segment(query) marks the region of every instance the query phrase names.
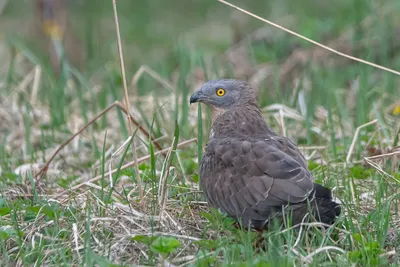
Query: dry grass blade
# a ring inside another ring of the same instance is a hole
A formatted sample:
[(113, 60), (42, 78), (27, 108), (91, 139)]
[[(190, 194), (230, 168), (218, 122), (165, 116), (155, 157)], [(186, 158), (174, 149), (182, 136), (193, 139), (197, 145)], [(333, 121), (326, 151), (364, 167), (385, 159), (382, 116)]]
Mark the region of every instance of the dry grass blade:
[[(159, 197), (160, 215), (161, 217), (164, 211), (166, 199), (167, 183), (170, 171), (170, 167), (172, 163), (173, 158), (175, 155), (178, 142), (179, 138), (179, 128), (177, 123), (175, 123), (175, 128), (173, 141), (169, 150), (166, 158), (163, 165), (161, 173), (161, 177), (159, 185), (159, 193), (158, 191)], [(171, 219), (170, 217), (171, 221), (173, 221), (172, 217)]]
[(348, 153), (346, 157), (346, 163), (350, 163), (350, 159), (352, 154), (354, 150), (356, 141), (357, 141), (360, 130), (364, 128), (373, 124), (375, 124), (379, 121), (376, 119), (374, 120), (359, 126), (356, 130), (350, 147)]
[[(375, 124), (379, 121), (376, 119), (374, 120), (369, 122), (358, 127), (357, 128), (353, 137), (353, 139), (347, 155), (346, 160), (346, 164), (350, 163), (350, 159), (355, 147), (356, 142), (358, 138), (359, 133), (361, 129), (371, 125), (374, 124)], [(353, 183), (350, 183), (350, 188), (352, 199), (354, 200), (356, 199), (354, 187)]]
[(304, 118), (294, 109), (286, 106), (282, 104), (272, 104), (263, 108), (262, 111), (269, 112), (275, 112), (282, 116), (293, 119), (299, 121), (304, 121)]
[[(124, 107), (119, 101), (115, 101), (115, 102), (103, 110), (99, 113), (86, 124), (81, 128), (74, 134), (62, 143), (52, 155), (46, 162), (45, 164), (35, 176), (36, 179), (45, 175), (50, 164), (61, 150), (68, 144), (77, 136), (81, 133), (92, 124), (105, 114), (115, 107), (119, 107), (125, 114), (128, 114), (127, 110)], [(129, 116), (130, 121), (138, 127), (142, 132), (144, 134), (153, 141), (154, 145), (160, 150), (162, 149), (161, 145), (151, 136), (150, 135), (147, 130), (146, 130), (131, 116)], [(162, 154), (164, 156), (165, 156), (163, 152)]]
[(68, 144), (77, 136), (98, 119), (105, 114), (110, 110), (117, 104), (113, 103), (98, 114), (73, 135), (62, 143), (52, 155), (49, 160), (47, 160), (45, 164), (41, 169), (35, 176), (36, 180), (44, 176), (50, 164), (60, 151)]
[(78, 228), (76, 223), (73, 223), (72, 225), (74, 240), (76, 253), (77, 253), (79, 257), (80, 259), (79, 248), (79, 233)]
[(37, 100), (37, 96), (38, 94), (41, 77), (41, 68), (39, 65), (35, 67), (34, 72), (34, 78), (32, 87), (31, 102), (32, 105), (35, 105)]
[[(131, 119), (129, 99), (127, 85), (126, 81), (125, 68), (124, 64), (122, 48), (118, 18), (116, 3), (116, 0), (113, 0), (113, 7), (115, 24), (117, 37), (118, 51), (120, 63), (122, 79), (123, 83), (124, 91), (125, 107), (128, 112), (127, 115), (130, 134), (132, 136), (134, 131), (132, 126)], [(143, 197), (143, 191), (137, 159), (137, 153), (135, 143), (135, 138), (133, 138), (131, 145), (132, 152), (135, 164), (135, 169), (140, 201), (142, 201)]]
[[(25, 91), (28, 86), (32, 81), (32, 80), (34, 77), (34, 73), (35, 69), (32, 69), (19, 84), (16, 91), (14, 92), (22, 92), (26, 93)], [(16, 98), (19, 96), (16, 94), (14, 94), (14, 97)], [(14, 102), (16, 102), (15, 99)]]
[(400, 153), (400, 151), (394, 151), (394, 152), (382, 154), (369, 157), (366, 157), (364, 158), (370, 160), (377, 159), (388, 157), (396, 155), (399, 155)]
[[(129, 111), (129, 118), (132, 123), (149, 139), (151, 139), (153, 143), (158, 150), (162, 150), (162, 146), (160, 144), (149, 132), (132, 117)], [(126, 114), (128, 114), (128, 110), (126, 110), (124, 106), (118, 101), (116, 101), (115, 104), (117, 106)], [(167, 155), (164, 153), (161, 154), (165, 157)]]
[(218, 0), (218, 1), (235, 9), (246, 14), (266, 23), (271, 25), (284, 31), (293, 35), (309, 42), (320, 47), (336, 54), (349, 59), (365, 64), (382, 70), (393, 73), (400, 76), (400, 72), (380, 65), (371, 62), (355, 57), (349, 55), (336, 50), (322, 44), (304, 36), (286, 28), (254, 14), (233, 4), (230, 3), (223, 0)]
[(131, 84), (136, 92), (138, 91), (137, 84), (141, 76), (145, 73), (149, 74), (151, 77), (157, 81), (172, 93), (175, 93), (175, 90), (172, 84), (168, 80), (164, 78), (156, 72), (147, 66), (143, 65), (136, 71), (136, 72), (131, 81)]
[(396, 157), (400, 155), (400, 151), (394, 151), (394, 152), (382, 154), (374, 156), (369, 157), (365, 157), (364, 160), (366, 163), (375, 169), (380, 173), (392, 179), (394, 182), (399, 183), (399, 182), (394, 176), (389, 174), (383, 170), (381, 166), (374, 162), (374, 160), (383, 159), (390, 157), (394, 157), (393, 161), (396, 161)]
[(395, 177), (394, 177), (386, 172), (376, 163), (371, 160), (370, 160), (366, 158), (365, 157), (365, 162), (369, 165), (376, 170), (377, 170), (377, 172), (385, 176), (389, 176), (388, 177), (393, 179), (396, 182), (398, 182)]
[[(163, 168), (161, 172), (162, 173), (159, 184), (159, 193), (158, 191), (159, 197), (160, 215), (160, 217), (162, 213), (164, 208), (166, 197), (167, 183), (169, 171), (169, 169), (171, 162), (171, 154), (173, 149), (173, 145), (172, 144), (167, 154), (166, 161), (166, 163)], [(174, 137), (173, 143), (175, 143), (175, 139)]]
[(108, 167), (109, 171), (109, 177), (110, 187), (112, 188), (114, 187), (113, 183), (112, 174), (111, 176), (112, 168), (112, 164), (113, 160), (123, 149), (124, 148), (128, 145), (131, 140), (132, 137), (131, 136), (126, 140), (125, 140), (123, 144), (113, 153), (112, 152), (111, 158), (110, 158)]
[(308, 263), (311, 263), (312, 261), (312, 259), (316, 254), (327, 251), (336, 251), (341, 253), (344, 254), (347, 252), (338, 247), (332, 246), (326, 246), (317, 249), (305, 257), (302, 258), (302, 260)]
[(176, 132), (179, 131), (179, 127), (178, 129), (176, 124), (175, 131), (175, 136), (174, 136), (172, 144), (165, 160), (165, 163), (163, 167), (162, 172), (159, 189), (159, 196), (160, 216), (161, 216), (163, 212), (165, 205), (166, 197), (167, 183), (171, 165), (173, 157), (175, 153), (175, 149), (176, 149), (179, 137)]
[[(101, 179), (103, 175), (99, 175), (89, 180), (72, 187), (69, 191), (64, 191), (54, 196), (54, 198), (57, 198), (64, 195), (65, 194), (70, 191), (75, 191), (88, 183), (92, 183), (97, 181)], [(147, 155), (138, 159), (137, 162), (131, 162), (124, 165), (119, 169), (121, 170), (126, 169), (151, 158), (151, 155)], [(181, 147), (196, 141), (198, 139), (196, 138), (192, 138), (194, 139), (187, 140), (182, 142), (177, 145), (177, 147)], [(162, 150), (155, 153), (153, 155), (157, 155), (168, 152), (171, 148), (167, 148)], [(105, 173), (104, 172), (104, 176), (116, 173), (118, 169), (114, 169), (113, 171)]]

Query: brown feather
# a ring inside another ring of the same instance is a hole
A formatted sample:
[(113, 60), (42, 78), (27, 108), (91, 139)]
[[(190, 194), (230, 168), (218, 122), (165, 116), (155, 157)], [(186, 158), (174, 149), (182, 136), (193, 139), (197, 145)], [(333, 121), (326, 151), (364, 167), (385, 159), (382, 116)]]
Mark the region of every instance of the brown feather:
[[(307, 213), (307, 201), (311, 201), (313, 206), (324, 214), (319, 218), (326, 223), (333, 222), (333, 218), (340, 213), (340, 208), (336, 203), (332, 202), (330, 190), (315, 184), (304, 157), (292, 141), (285, 137), (279, 136), (269, 127), (263, 118), (255, 100), (254, 94), (250, 93), (245, 101), (240, 102), (225, 110), (213, 108), (213, 116), (212, 133), (200, 166), (200, 181), (207, 200), (213, 206), (220, 209), (241, 222), (254, 228), (263, 228), (268, 221), (280, 214), (283, 208), (290, 207), (289, 210), (293, 212), (293, 222), (299, 222)], [(250, 86), (244, 87), (241, 82), (242, 90), (251, 90)]]

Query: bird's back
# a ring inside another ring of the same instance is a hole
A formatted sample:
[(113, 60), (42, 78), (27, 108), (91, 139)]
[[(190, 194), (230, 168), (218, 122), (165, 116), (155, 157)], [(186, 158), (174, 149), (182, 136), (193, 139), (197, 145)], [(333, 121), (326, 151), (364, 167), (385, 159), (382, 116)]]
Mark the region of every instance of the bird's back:
[[(250, 105), (242, 107), (234, 107), (218, 115), (212, 124), (212, 133), (200, 166), (200, 179), (204, 193), (209, 203), (213, 206), (220, 209), (246, 225), (250, 224), (253, 228), (262, 228), (272, 218), (281, 214), (283, 207), (291, 206), (296, 221), (307, 213), (306, 205), (307, 201), (314, 201), (317, 190), (330, 190), (323, 187), (316, 186), (308, 169), (306, 160), (296, 146), (287, 138), (277, 135), (267, 124), (263, 118), (257, 106)], [(327, 200), (322, 203), (330, 209), (331, 195), (321, 194), (322, 198)], [(325, 219), (327, 223), (337, 214), (337, 210), (328, 213), (329, 220)]]

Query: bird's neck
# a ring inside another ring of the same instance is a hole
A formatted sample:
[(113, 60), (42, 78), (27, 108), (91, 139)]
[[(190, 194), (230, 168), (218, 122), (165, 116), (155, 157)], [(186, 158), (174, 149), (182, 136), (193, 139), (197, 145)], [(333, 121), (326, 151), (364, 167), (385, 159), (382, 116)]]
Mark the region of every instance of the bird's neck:
[(212, 122), (213, 122), (224, 113), (226, 112), (226, 110), (221, 108), (213, 107), (211, 107), (211, 118)]
[(212, 118), (212, 122), (211, 137), (221, 137), (244, 136), (264, 135), (266, 134), (275, 135), (275, 133), (268, 125), (262, 116), (261, 112), (258, 106), (250, 105), (246, 105), (231, 108), (227, 110), (213, 108), (211, 111)]

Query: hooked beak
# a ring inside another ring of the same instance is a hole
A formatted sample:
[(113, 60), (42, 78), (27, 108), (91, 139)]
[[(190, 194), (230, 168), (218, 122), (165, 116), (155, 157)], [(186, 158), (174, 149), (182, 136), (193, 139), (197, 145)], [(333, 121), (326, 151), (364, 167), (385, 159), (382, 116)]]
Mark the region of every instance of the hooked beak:
[(202, 92), (201, 91), (200, 89), (199, 91), (197, 91), (193, 94), (191, 95), (190, 100), (190, 104), (198, 102), (200, 102), (205, 99), (205, 98)]

